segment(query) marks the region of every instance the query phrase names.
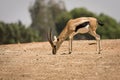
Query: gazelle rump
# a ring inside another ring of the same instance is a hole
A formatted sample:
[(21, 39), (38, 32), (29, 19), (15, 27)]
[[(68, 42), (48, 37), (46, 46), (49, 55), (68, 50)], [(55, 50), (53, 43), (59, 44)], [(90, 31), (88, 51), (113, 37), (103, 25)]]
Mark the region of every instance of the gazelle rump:
[(103, 26), (103, 23), (102, 23), (95, 18), (93, 17), (79, 17), (81, 18), (71, 19), (69, 20), (64, 28), (58, 37), (54, 36), (54, 40), (52, 40), (52, 38), (51, 29), (50, 32), (48, 34), (48, 40), (51, 45), (52, 49), (52, 53), (55, 54), (56, 54), (59, 48), (63, 42), (68, 36), (69, 38), (69, 54), (72, 53), (72, 41), (74, 36), (79, 33), (84, 34), (84, 33), (88, 33), (95, 37), (95, 38), (97, 42), (97, 50), (99, 54), (100, 52), (100, 47), (101, 49), (100, 41), (100, 37), (96, 32), (97, 26), (98, 24), (102, 26)]

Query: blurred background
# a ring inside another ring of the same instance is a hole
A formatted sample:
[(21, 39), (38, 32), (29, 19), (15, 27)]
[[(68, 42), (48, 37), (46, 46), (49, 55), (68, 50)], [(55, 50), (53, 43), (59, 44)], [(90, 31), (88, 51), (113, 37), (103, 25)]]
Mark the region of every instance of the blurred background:
[[(120, 1), (118, 0), (112, 0), (108, 1), (102, 0), (0, 0), (0, 44), (22, 43), (31, 42), (47, 41), (47, 34), (50, 28), (52, 29), (52, 31), (53, 35), (57, 35), (57, 37), (65, 26), (68, 20), (80, 17), (95, 17), (100, 20), (104, 23), (104, 26), (102, 27), (98, 27), (97, 32), (101, 37), (103, 39), (120, 39), (120, 9), (119, 11), (120, 4), (119, 6)], [(85, 39), (90, 40), (95, 38), (88, 34), (79, 34), (74, 37), (74, 39), (79, 40), (83, 40)]]

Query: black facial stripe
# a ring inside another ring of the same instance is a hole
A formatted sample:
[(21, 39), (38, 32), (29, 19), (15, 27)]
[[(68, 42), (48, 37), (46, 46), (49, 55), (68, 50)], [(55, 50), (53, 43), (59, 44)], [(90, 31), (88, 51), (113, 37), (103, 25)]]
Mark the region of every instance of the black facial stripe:
[(80, 24), (77, 26), (76, 27), (75, 32), (79, 31), (77, 30), (84, 27), (85, 27), (91, 23), (88, 21), (83, 23), (81, 24)]

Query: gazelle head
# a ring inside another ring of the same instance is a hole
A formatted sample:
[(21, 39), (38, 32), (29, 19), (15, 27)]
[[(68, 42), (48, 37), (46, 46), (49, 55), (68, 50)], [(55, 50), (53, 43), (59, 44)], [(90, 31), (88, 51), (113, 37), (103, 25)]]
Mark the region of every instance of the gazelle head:
[(47, 36), (49, 42), (52, 48), (52, 53), (55, 55), (57, 51), (57, 38), (58, 37), (54, 36), (54, 40), (52, 40), (52, 34), (51, 29)]

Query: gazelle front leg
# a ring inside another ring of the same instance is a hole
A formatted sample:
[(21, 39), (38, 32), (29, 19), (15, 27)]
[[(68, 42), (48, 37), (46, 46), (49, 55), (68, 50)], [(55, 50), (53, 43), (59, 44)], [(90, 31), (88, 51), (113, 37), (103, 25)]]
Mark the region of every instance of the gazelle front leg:
[(71, 36), (69, 36), (69, 54), (73, 53), (72, 52), (72, 43), (73, 37)]
[(97, 31), (90, 31), (89, 33), (93, 36), (94, 36), (97, 42), (97, 51), (99, 55), (101, 52), (101, 47), (100, 36), (95, 32)]

